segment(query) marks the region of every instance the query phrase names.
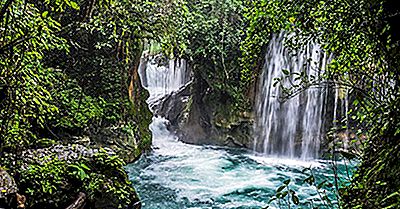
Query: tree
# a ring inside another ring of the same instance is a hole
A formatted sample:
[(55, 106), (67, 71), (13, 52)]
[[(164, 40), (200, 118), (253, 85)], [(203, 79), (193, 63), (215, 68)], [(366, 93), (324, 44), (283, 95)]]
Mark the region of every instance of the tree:
[[(300, 86), (288, 89), (289, 96), (294, 92), (308, 88), (313, 85), (347, 86), (355, 98), (350, 112), (352, 119), (358, 122), (360, 130), (358, 133), (367, 136), (366, 148), (361, 157), (362, 161), (352, 182), (351, 186), (341, 190), (343, 201), (343, 206), (347, 208), (366, 208), (397, 207), (399, 203), (397, 191), (400, 187), (399, 183), (395, 178), (398, 167), (394, 162), (398, 162), (398, 149), (400, 129), (400, 119), (398, 115), (400, 101), (399, 74), (399, 50), (398, 43), (391, 38), (392, 30), (398, 30), (395, 25), (388, 24), (389, 17), (394, 14), (386, 8), (390, 1), (371, 1), (367, 0), (351, 1), (310, 1), (246, 1), (255, 9), (249, 9), (246, 15), (250, 22), (247, 32), (247, 38), (242, 45), (245, 50), (243, 62), (245, 73), (249, 72), (258, 60), (256, 59), (257, 55), (261, 54), (266, 42), (258, 42), (267, 38), (269, 34), (281, 30), (286, 30), (296, 33), (295, 38), (288, 41), (291, 47), (295, 48), (311, 39), (321, 43), (325, 51), (334, 55), (334, 58), (320, 79), (310, 80), (304, 75), (305, 80)], [(252, 37), (256, 37), (254, 42)]]

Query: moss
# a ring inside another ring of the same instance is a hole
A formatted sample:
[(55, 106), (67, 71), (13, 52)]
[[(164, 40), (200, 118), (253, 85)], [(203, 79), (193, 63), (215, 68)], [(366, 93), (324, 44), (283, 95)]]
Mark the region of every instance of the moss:
[(30, 150), (26, 151), (21, 155), (21, 159), (16, 161), (16, 156), (8, 155), (7, 158), (10, 162), (18, 162), (18, 165), (9, 164), (8, 166), (13, 173), (19, 187), (19, 191), (27, 197), (27, 204), (28, 208), (64, 208), (70, 204), (76, 197), (79, 192), (84, 192), (87, 196), (87, 208), (133, 208), (132, 206), (139, 201), (134, 189), (124, 169), (125, 162), (110, 149), (89, 149), (79, 145), (70, 145), (66, 146), (58, 145), (49, 148), (36, 150)]
[(151, 133), (149, 127), (152, 118), (152, 114), (149, 109), (147, 103), (145, 102), (148, 97), (149, 97), (149, 93), (143, 88), (140, 86), (134, 91), (138, 91), (139, 96), (138, 100), (135, 101), (131, 103), (131, 113), (133, 118), (134, 118), (136, 125), (135, 130), (137, 133), (138, 149), (142, 152), (147, 150), (150, 149), (151, 145)]

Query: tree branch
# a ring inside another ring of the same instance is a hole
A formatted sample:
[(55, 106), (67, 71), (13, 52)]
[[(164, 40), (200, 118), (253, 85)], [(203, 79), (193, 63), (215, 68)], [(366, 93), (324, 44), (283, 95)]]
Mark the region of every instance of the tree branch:
[(74, 202), (65, 209), (83, 209), (85, 205), (86, 198), (87, 198), (85, 193), (81, 192), (80, 192), (78, 196)]

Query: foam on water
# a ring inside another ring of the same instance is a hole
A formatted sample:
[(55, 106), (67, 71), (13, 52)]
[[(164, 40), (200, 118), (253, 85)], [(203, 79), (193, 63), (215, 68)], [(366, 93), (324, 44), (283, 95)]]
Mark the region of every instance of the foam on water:
[(314, 160), (312, 161), (307, 161), (298, 159), (288, 158), (281, 158), (277, 156), (276, 157), (266, 156), (259, 156), (251, 154), (247, 156), (261, 164), (270, 165), (275, 166), (273, 165), (278, 165), (296, 167), (305, 167), (322, 168), (326, 167), (326, 164), (322, 163), (323, 161)]
[(268, 200), (275, 192), (276, 188), (280, 186), (285, 179), (292, 179), (291, 188), (297, 191), (302, 200), (315, 198), (319, 197), (314, 189), (307, 187), (302, 181), (308, 176), (301, 171), (310, 167), (314, 169), (318, 178), (329, 178), (333, 176), (329, 162), (323, 161), (306, 161), (258, 156), (245, 150), (227, 149), (219, 147), (190, 145), (177, 141), (177, 138), (166, 129), (167, 120), (159, 117), (155, 117), (151, 126), (154, 148), (153, 152), (135, 163), (127, 166), (127, 170), (142, 199), (144, 204), (143, 208), (158, 208), (162, 209), (173, 208), (259, 208), (267, 205)]
[[(247, 150), (239, 149), (233, 149), (211, 146), (197, 146), (179, 142), (177, 137), (169, 132), (167, 128), (169, 121), (163, 118), (155, 116), (150, 127), (153, 138), (153, 150), (135, 163), (126, 166), (127, 171), (140, 196), (144, 209), (187, 209), (210, 208), (217, 209), (258, 208), (267, 206), (268, 201), (276, 192), (277, 187), (281, 186), (284, 180), (291, 179), (290, 188), (296, 191), (302, 201), (318, 198), (315, 189), (306, 186), (303, 180), (309, 176), (301, 171), (305, 168), (314, 168), (317, 181), (328, 180), (333, 176), (331, 166), (327, 161), (305, 161), (272, 157), (259, 156)], [(140, 75), (150, 93), (149, 103), (154, 102), (163, 96), (176, 90), (185, 83), (184, 74), (188, 73), (184, 70), (178, 70), (174, 67), (159, 66), (152, 63)], [(343, 167), (339, 167), (339, 171), (344, 171)], [(278, 205), (271, 204), (272, 208)], [(169, 79), (173, 77), (179, 80)], [(307, 204), (302, 207), (307, 208)]]

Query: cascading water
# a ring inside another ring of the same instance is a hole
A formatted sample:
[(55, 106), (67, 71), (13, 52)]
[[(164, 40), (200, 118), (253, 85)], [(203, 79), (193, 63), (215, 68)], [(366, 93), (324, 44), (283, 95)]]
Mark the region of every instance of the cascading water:
[[(335, 129), (334, 136), (334, 137), (336, 141), (335, 145), (341, 145), (344, 150), (348, 149), (349, 145), (349, 141), (351, 133), (350, 129), (349, 116), (348, 114), (349, 110), (350, 101), (349, 96), (349, 88), (338, 85), (335, 85), (334, 87), (335, 89), (334, 100), (333, 123), (333, 128)], [(337, 132), (342, 129), (343, 125), (347, 129), (338, 133)], [(342, 120), (343, 118), (344, 122), (343, 124)]]
[(254, 150), (269, 155), (283, 156), (290, 158), (313, 159), (318, 157), (320, 143), (324, 133), (323, 122), (323, 118), (326, 95), (326, 88), (322, 87), (308, 89), (296, 96), (284, 102), (281, 101), (282, 89), (278, 85), (274, 85), (276, 78), (289, 77), (282, 80), (281, 85), (287, 88), (299, 84), (299, 80), (292, 76), (288, 77), (288, 74), (306, 75), (311, 80), (318, 77), (323, 70), (328, 60), (328, 56), (322, 50), (319, 45), (311, 42), (298, 51), (293, 56), (284, 43), (286, 34), (283, 32), (278, 35), (274, 35), (267, 49), (264, 68), (260, 79), (256, 101), (256, 118), (255, 129)]
[[(169, 121), (156, 115), (150, 127), (153, 135), (153, 150), (150, 154), (142, 156), (140, 160), (125, 167), (141, 198), (143, 209), (181, 209), (186, 208), (197, 209), (202, 208), (225, 209), (252, 209), (264, 207), (268, 204), (273, 208), (283, 208), (277, 202), (269, 204), (268, 201), (276, 192), (276, 188), (282, 185), (283, 180), (291, 179), (290, 188), (295, 190), (302, 202), (300, 206), (304, 208), (312, 207), (303, 201), (312, 201), (314, 205), (318, 205), (318, 193), (312, 188), (303, 186), (303, 180), (309, 176), (301, 171), (307, 167), (318, 168), (313, 171), (317, 181), (329, 178), (334, 176), (331, 165), (323, 161), (304, 161), (256, 156), (251, 152), (239, 149), (228, 149), (223, 147), (190, 145), (179, 142), (177, 137), (168, 131), (167, 126)], [(167, 67), (155, 64), (156, 60), (147, 63), (143, 62), (140, 74), (143, 84), (150, 92), (149, 104), (162, 100), (164, 96), (183, 86), (188, 79), (188, 73), (182, 61), (176, 62), (181, 64)], [(339, 176), (346, 175), (340, 172), (345, 170), (344, 165), (338, 164)], [(298, 124), (309, 123), (306, 119), (302, 119)], [(296, 109), (296, 105), (292, 104), (287, 109)], [(319, 95), (311, 95), (311, 99)], [(296, 125), (295, 118), (291, 121)], [(332, 197), (332, 193), (326, 192)], [(309, 105), (309, 109), (314, 107)]]
[(142, 85), (150, 92), (150, 96), (147, 102), (151, 104), (159, 100), (164, 96), (173, 92), (177, 90), (184, 85), (189, 81), (189, 73), (187, 69), (187, 62), (183, 59), (171, 60), (167, 61), (168, 65), (159, 63), (161, 58), (157, 56), (147, 61), (147, 59), (143, 59), (139, 67), (140, 71), (139, 70), (140, 77), (142, 81)]

